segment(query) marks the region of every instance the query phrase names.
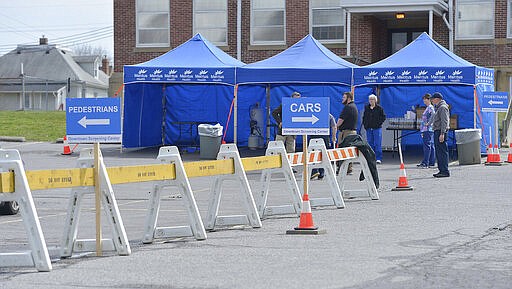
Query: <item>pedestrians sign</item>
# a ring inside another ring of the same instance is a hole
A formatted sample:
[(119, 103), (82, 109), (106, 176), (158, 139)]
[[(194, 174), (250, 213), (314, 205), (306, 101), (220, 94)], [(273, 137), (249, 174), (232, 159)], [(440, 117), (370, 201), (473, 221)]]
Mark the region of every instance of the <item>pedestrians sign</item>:
[(481, 105), (482, 111), (487, 112), (507, 112), (509, 103), (508, 94), (507, 92), (494, 92), (488, 91), (490, 92), (483, 92), (482, 102)]
[(329, 98), (325, 97), (303, 97), (299, 98), (283, 98), (282, 115), (282, 127), (283, 135), (329, 135)]
[(121, 125), (120, 102), (120, 98), (66, 98), (66, 132), (69, 143), (117, 143), (121, 142)]

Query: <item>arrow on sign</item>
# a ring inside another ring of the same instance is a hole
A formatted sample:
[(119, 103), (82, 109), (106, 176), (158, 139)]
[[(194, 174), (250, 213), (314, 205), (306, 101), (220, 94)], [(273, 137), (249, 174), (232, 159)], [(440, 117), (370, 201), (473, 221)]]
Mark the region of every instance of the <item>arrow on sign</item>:
[(311, 122), (311, 124), (315, 124), (319, 119), (314, 115), (312, 113), (311, 117), (292, 117), (292, 122), (307, 122), (307, 123)]
[(488, 102), (490, 105), (497, 104), (503, 104), (503, 101), (498, 101), (491, 100)]
[(110, 119), (87, 119), (85, 115), (83, 118), (78, 121), (79, 124), (85, 128), (87, 128), (87, 125), (110, 125)]

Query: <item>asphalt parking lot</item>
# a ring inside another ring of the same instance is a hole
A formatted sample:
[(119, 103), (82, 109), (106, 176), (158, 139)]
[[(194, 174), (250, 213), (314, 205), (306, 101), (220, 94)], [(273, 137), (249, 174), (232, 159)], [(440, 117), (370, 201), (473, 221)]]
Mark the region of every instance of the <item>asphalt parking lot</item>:
[[(299, 219), (295, 217), (271, 217), (262, 221), (263, 226), (257, 229), (239, 226), (207, 233), (208, 239), (201, 242), (191, 238), (159, 240), (152, 244), (142, 245), (142, 237), (151, 183), (116, 185), (114, 189), (132, 251), (131, 256), (120, 256), (106, 251), (103, 257), (87, 254), (60, 260), (56, 250), (60, 244), (69, 198), (69, 189), (33, 191), (33, 195), (44, 235), (51, 254), (53, 270), (49, 272), (38, 272), (33, 268), (0, 268), (0, 288), (314, 288), (510, 288), (512, 278), (512, 165), (493, 167), (480, 164), (460, 166), (455, 161), (450, 164), (451, 178), (436, 179), (431, 176), (437, 170), (416, 168), (419, 157), (406, 150), (404, 159), (409, 183), (415, 190), (399, 192), (391, 191), (397, 184), (399, 173), (399, 158), (385, 152), (384, 163), (378, 166), (381, 184), (379, 190), (380, 200), (365, 198), (346, 199), (346, 208), (325, 207), (313, 210), (314, 221), (326, 234), (314, 236), (291, 236), (284, 233), (298, 225)], [(19, 149), (27, 170), (74, 168), (79, 154), (61, 156), (62, 144), (38, 143), (2, 143), (0, 147)], [(0, 253), (27, 249), (27, 241), (20, 216), (0, 216)], [(156, 164), (157, 149), (123, 152), (114, 145), (101, 145), (106, 166)], [(187, 223), (187, 215), (180, 197), (173, 189), (167, 189), (163, 197), (159, 225), (178, 225)], [(220, 211), (224, 214), (238, 214), (242, 209), (239, 184), (227, 182), (223, 187)], [(212, 177), (201, 177), (190, 180), (203, 221), (207, 210)], [(79, 229), (79, 238), (94, 238), (94, 201), (90, 198), (85, 202)], [(289, 202), (282, 176), (276, 176), (272, 183), (268, 202), (278, 204)], [(310, 197), (329, 195), (329, 188), (325, 181), (313, 180)], [(260, 172), (249, 172), (248, 177), (252, 189), (260, 187)], [(357, 179), (357, 173), (347, 180), (347, 188), (361, 188), (362, 184)], [(197, 161), (200, 155), (183, 153), (184, 161)], [(255, 156), (264, 152), (240, 150), (242, 156)], [(103, 223), (104, 236), (109, 236), (109, 228)], [(502, 151), (502, 159), (508, 155)], [(88, 145), (79, 145), (80, 150)]]

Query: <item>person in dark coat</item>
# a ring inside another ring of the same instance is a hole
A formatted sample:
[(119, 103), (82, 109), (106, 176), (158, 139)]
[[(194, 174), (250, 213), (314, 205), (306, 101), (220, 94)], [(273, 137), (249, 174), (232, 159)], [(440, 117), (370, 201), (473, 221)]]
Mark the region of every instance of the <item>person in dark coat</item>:
[[(375, 153), (374, 152), (369, 145), (361, 136), (356, 134), (357, 135), (350, 135), (344, 138), (344, 139), (339, 145), (339, 147), (348, 147), (353, 146), (357, 148), (359, 152), (363, 154), (368, 164), (369, 169), (377, 189), (380, 185), (378, 172), (377, 170)], [(359, 179), (361, 181), (365, 179), (363, 172), (362, 170)]]
[(373, 94), (369, 94), (369, 103), (365, 107), (363, 114), (363, 119), (362, 123), (366, 131), (367, 141), (368, 143), (374, 151), (376, 156), (376, 163), (379, 164), (382, 162), (382, 125), (386, 118), (383, 108), (377, 103), (377, 96)]

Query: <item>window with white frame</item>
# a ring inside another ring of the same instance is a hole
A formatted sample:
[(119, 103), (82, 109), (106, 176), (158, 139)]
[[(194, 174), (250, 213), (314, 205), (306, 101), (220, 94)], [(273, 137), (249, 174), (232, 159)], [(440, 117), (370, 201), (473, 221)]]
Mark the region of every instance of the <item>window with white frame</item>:
[(508, 0), (507, 3), (507, 36), (508, 38), (512, 38), (512, 0)]
[(456, 35), (457, 39), (486, 39), (494, 37), (494, 0), (457, 0), (456, 3), (457, 7), (456, 16), (457, 21), (456, 26)]
[(137, 47), (166, 47), (170, 46), (170, 5), (169, 0), (136, 0), (136, 35)]
[(251, 3), (251, 44), (285, 44), (285, 0), (253, 0)]
[(193, 4), (194, 14), (193, 19), (194, 33), (200, 33), (211, 42), (217, 45), (227, 45), (227, 27), (228, 23), (227, 10), (227, 0), (194, 0)]
[(345, 14), (342, 8), (339, 0), (310, 0), (310, 31), (314, 38), (324, 43), (337, 43), (345, 41)]

